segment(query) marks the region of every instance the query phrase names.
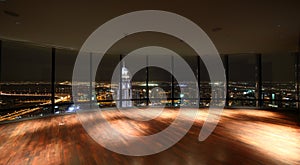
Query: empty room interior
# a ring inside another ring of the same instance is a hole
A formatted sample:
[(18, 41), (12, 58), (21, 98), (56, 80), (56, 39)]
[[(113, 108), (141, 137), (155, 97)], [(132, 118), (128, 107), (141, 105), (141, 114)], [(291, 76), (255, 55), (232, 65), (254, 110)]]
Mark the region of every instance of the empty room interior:
[(295, 0), (261, 1), (211, 1), (207, 0), (193, 1), (157, 1), (112, 1), (80, 0), (74, 1), (0, 0), (0, 164), (59, 164), (148, 165), (157, 164), (161, 165), (260, 164), (300, 164), (300, 9), (300, 2)]

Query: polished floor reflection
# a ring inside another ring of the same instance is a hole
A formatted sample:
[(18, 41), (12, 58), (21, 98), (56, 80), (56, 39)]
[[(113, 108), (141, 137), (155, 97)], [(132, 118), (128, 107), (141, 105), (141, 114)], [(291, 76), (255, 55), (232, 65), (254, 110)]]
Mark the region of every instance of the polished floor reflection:
[[(292, 115), (288, 115), (280, 113), (260, 110), (243, 110), (239, 109), (231, 110), (224, 110), (219, 123), (212, 135), (203, 142), (198, 142), (198, 136), (203, 123), (207, 116), (208, 110), (185, 109), (191, 112), (195, 111), (199, 111), (197, 119), (187, 135), (174, 146), (160, 153), (148, 156), (139, 157), (122, 155), (109, 151), (94, 141), (86, 132), (82, 126), (76, 114), (50, 117), (0, 125), (0, 164), (110, 164), (163, 164), (173, 164), (177, 165), (188, 164), (192, 165), (197, 164), (300, 164), (300, 129)], [(179, 111), (172, 109), (164, 109), (160, 116), (150, 121), (134, 121), (125, 116), (129, 115), (114, 110), (103, 111), (102, 115), (109, 121), (112, 126), (122, 132), (131, 134), (137, 136), (142, 136), (156, 133), (166, 128), (169, 124), (173, 122)], [(97, 127), (99, 123), (96, 112), (86, 113), (86, 118), (80, 118), (91, 122), (91, 127), (95, 128), (95, 133), (109, 133), (110, 130)], [(151, 113), (155, 113), (157, 109), (151, 109)], [(185, 120), (190, 120), (192, 117), (186, 116)], [(117, 137), (114, 139), (119, 139), (123, 137)]]

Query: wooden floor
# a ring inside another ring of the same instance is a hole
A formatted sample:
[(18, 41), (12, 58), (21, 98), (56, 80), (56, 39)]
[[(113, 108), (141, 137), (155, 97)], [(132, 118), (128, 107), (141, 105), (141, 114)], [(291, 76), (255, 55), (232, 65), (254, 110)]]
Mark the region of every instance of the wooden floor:
[[(108, 150), (97, 143), (88, 135), (82, 126), (76, 114), (50, 117), (0, 125), (0, 164), (12, 164), (16, 165), (27, 164), (102, 164), (106, 165), (123, 164), (130, 164), (134, 165), (145, 164), (165, 165), (169, 164), (173, 165), (216, 164), (300, 164), (300, 128), (293, 118), (287, 116), (279, 113), (259, 110), (224, 110), (220, 122), (211, 136), (203, 142), (198, 141), (198, 136), (204, 120), (207, 114), (207, 110), (200, 110), (200, 114), (193, 126), (185, 137), (172, 147), (160, 153), (143, 157), (121, 155)], [(162, 116), (148, 122), (137, 122), (123, 117), (118, 111), (110, 110), (104, 112), (104, 115), (112, 124), (129, 133), (146, 135), (153, 134), (162, 130), (168, 126), (174, 119), (162, 117), (164, 114), (172, 117), (176, 117), (176, 110), (169, 109), (165, 109)], [(123, 124), (129, 121), (134, 126), (130, 129)]]

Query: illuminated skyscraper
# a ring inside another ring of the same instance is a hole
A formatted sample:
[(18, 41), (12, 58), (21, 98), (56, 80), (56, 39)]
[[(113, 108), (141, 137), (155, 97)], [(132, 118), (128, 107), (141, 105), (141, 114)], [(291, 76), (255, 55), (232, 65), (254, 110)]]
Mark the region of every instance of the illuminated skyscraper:
[[(123, 65), (121, 71), (121, 86), (120, 84), (119, 89), (117, 95), (118, 100), (122, 99), (123, 100), (120, 105), (119, 101), (117, 105), (123, 107), (132, 107), (132, 101), (131, 103), (132, 95), (131, 85), (130, 78), (131, 80), (130, 74), (128, 70), (125, 66), (125, 64), (123, 61)], [(121, 98), (119, 97), (122, 96)]]

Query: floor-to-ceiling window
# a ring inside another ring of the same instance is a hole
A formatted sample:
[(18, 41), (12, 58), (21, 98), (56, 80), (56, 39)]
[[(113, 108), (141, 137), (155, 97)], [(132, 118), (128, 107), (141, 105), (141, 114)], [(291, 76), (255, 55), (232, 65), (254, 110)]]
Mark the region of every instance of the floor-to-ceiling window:
[[(165, 105), (168, 106), (172, 106), (172, 102), (173, 103), (178, 101), (172, 100), (172, 96), (176, 96), (172, 92), (172, 73), (170, 72), (169, 71), (172, 71), (172, 56), (170, 55), (166, 55), (161, 57), (158, 55), (151, 55), (148, 57), (149, 63), (149, 83), (148, 81), (149, 89), (149, 101), (150, 101), (149, 105), (152, 106), (161, 106)], [(162, 68), (158, 67), (154, 67), (152, 64), (153, 58), (154, 60), (159, 59), (161, 63), (165, 63), (160, 66), (165, 66), (170, 69), (168, 71)]]
[(268, 54), (262, 54), (262, 89), (263, 107), (276, 108), (296, 108), (296, 85), (295, 80), (296, 82), (295, 75), (295, 55), (290, 53), (278, 53), (280, 54), (272, 53)]
[(231, 106), (256, 106), (256, 100), (257, 98), (255, 94), (256, 92), (256, 58), (255, 54), (234, 54), (228, 56), (228, 78), (229, 82), (228, 87), (228, 105)]
[(50, 84), (51, 80), (51, 48), (24, 43), (11, 41), (3, 41), (2, 43), (1, 84), (0, 106), (2, 118), (9, 119), (9, 120), (19, 118), (29, 117), (38, 115), (41, 116), (51, 113), (51, 88)]
[(55, 98), (60, 99), (61, 99), (61, 101), (55, 105), (55, 113), (62, 113), (66, 111), (69, 112), (74, 112), (79, 107), (72, 105), (72, 78), (73, 70), (76, 59), (78, 52), (78, 51), (67, 49), (66, 49), (59, 48), (55, 50)]
[[(39, 116), (43, 116), (55, 113), (75, 112), (81, 105), (74, 105), (72, 99), (72, 75), (78, 51), (64, 48), (52, 48), (48, 46), (39, 45), (28, 43), (3, 40), (1, 46), (1, 58), (0, 111), (0, 121)], [(89, 104), (91, 100), (94, 100), (100, 108), (113, 107), (124, 104), (139, 106), (173, 106), (177, 107), (182, 106), (195, 106), (200, 96), (199, 107), (206, 107), (210, 106), (211, 96), (212, 92), (218, 99), (222, 100), (225, 92), (221, 93), (216, 89), (211, 89), (212, 83), (217, 87), (226, 85), (222, 82), (215, 82), (211, 82), (205, 66), (200, 57), (189, 55), (181, 56), (190, 67), (198, 82), (200, 82), (200, 90), (199, 97), (194, 95), (196, 88), (189, 88), (196, 82), (188, 81), (179, 83), (173, 75), (183, 71), (179, 69), (183, 67), (175, 61), (171, 55), (162, 56), (154, 54), (146, 56), (137, 56), (138, 60), (144, 67), (134, 74), (129, 72), (130, 77), (129, 84), (127, 91), (120, 91), (120, 84), (111, 81), (113, 73), (119, 63), (127, 55), (113, 54), (105, 54), (99, 65), (97, 67), (95, 81), (90, 83), (84, 88), (79, 98), (80, 104)], [(245, 107), (291, 109), (297, 108), (297, 72), (296, 67), (298, 63), (295, 53), (266, 53), (264, 54), (230, 54), (225, 56), (221, 56), (228, 76), (227, 92), (228, 96), (227, 101), (229, 107)], [(153, 59), (159, 59), (170, 71), (150, 65)], [(91, 63), (88, 65), (94, 65), (94, 58), (98, 54), (88, 53)], [(130, 66), (126, 62), (120, 66), (126, 68), (130, 71)], [(54, 96), (52, 91), (53, 69), (54, 71)], [(91, 85), (95, 86), (95, 90), (91, 90)], [(51, 98), (54, 99), (55, 104), (52, 104)], [(95, 67), (88, 66), (90, 69)], [(89, 95), (87, 91), (91, 91)]]
[[(198, 105), (199, 98), (199, 93), (197, 96), (198, 90), (198, 85), (197, 87), (198, 79), (198, 57), (195, 55), (186, 55), (181, 57), (186, 63), (188, 67), (190, 67), (192, 74), (190, 76), (184, 68), (184, 64), (176, 60), (175, 59), (174, 66), (174, 74), (182, 76), (185, 81), (179, 82), (175, 79), (174, 84), (174, 94), (176, 102), (178, 102), (181, 107), (199, 106)], [(193, 76), (194, 80), (189, 79)], [(183, 77), (186, 75), (188, 77)]]

